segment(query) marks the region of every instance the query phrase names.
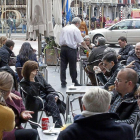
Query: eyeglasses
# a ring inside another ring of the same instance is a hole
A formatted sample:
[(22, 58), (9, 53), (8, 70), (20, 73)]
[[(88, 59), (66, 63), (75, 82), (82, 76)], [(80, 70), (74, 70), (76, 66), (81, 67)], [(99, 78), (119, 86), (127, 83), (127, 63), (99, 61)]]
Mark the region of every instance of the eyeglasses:
[[(118, 83), (123, 82), (123, 81), (117, 78), (114, 80)], [(126, 79), (125, 83), (129, 82), (127, 81)]]

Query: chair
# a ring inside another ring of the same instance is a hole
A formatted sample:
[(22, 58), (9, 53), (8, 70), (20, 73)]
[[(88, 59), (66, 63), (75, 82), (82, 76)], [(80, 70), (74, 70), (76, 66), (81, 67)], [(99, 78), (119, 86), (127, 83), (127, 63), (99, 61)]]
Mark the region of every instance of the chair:
[[(43, 99), (38, 96), (35, 96), (33, 97), (39, 99), (42, 103), (43, 106), (42, 109), (41, 109), (37, 112), (41, 111), (41, 115), (40, 115), (38, 123), (40, 123), (43, 113), (44, 111), (47, 117), (48, 115), (48, 117), (51, 116), (50, 112), (49, 112), (44, 109), (44, 104)], [(24, 104), (26, 104), (26, 99), (25, 99), (27, 95), (27, 93), (21, 86), (22, 95), (21, 93)], [(62, 101), (64, 101), (64, 97), (63, 93), (62, 93), (58, 91), (56, 91), (58, 94), (62, 96)], [(65, 114), (62, 114), (65, 124), (66, 123)], [(26, 124), (24, 127), (26, 128)]]
[(79, 102), (79, 104), (81, 112), (83, 111), (82, 104), (82, 97), (84, 96), (78, 96), (80, 97), (76, 97), (72, 100), (70, 102), (71, 111), (74, 118), (74, 111), (76, 110), (73, 110), (73, 102), (76, 100), (80, 101)]
[(23, 77), (21, 74), (22, 68), (23, 67), (17, 67), (16, 69), (19, 79), (20, 82)]
[[(95, 76), (97, 86), (101, 85), (100, 84), (99, 82), (96, 74), (93, 70), (94, 65), (95, 66), (99, 66), (98, 65), (101, 61), (101, 59), (97, 60), (96, 60), (92, 62), (87, 62), (86, 65), (87, 70), (89, 73), (93, 73)], [(91, 68), (88, 67), (88, 66), (93, 67)], [(87, 82), (88, 80), (88, 79), (87, 77)], [(88, 76), (88, 72), (87, 75)]]
[(120, 62), (121, 65), (126, 65), (127, 60), (126, 62), (126, 60), (123, 60), (121, 61)]
[[(59, 51), (61, 51), (61, 49), (57, 47), (53, 47), (57, 58), (57, 62), (56, 66), (55, 71), (57, 70), (57, 66), (61, 65), (60, 64), (60, 60), (61, 62)], [(59, 73), (59, 68), (58, 71)]]

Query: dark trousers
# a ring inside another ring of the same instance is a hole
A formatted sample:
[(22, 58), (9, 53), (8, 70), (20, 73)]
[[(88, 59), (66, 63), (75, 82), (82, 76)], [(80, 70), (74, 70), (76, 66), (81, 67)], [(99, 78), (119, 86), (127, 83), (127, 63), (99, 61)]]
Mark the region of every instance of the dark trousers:
[(77, 83), (77, 68), (76, 64), (77, 60), (77, 49), (73, 49), (68, 47), (69, 46), (62, 46), (61, 49), (60, 57), (61, 57), (60, 73), (61, 84), (66, 84), (66, 73), (67, 65), (69, 64), (70, 75), (72, 80), (72, 83)]
[(15, 133), (16, 140), (36, 140), (38, 135), (38, 134), (37, 130), (33, 129), (18, 129), (20, 130), (16, 130)]
[[(57, 122), (56, 123), (55, 127), (61, 127), (62, 125), (62, 123), (60, 115), (59, 109), (56, 102), (55, 101), (55, 96), (52, 94), (48, 94), (50, 95), (47, 95), (45, 99), (42, 100), (44, 100), (44, 104), (46, 112), (48, 111), (52, 117), (53, 118), (53, 122)], [(30, 100), (31, 105), (30, 103), (30, 106), (25, 108), (32, 111), (34, 111), (34, 114), (32, 114), (33, 119), (32, 117), (30, 120), (36, 122), (37, 122), (38, 118), (38, 111), (42, 109), (43, 105), (42, 107), (42, 102), (40, 100), (36, 99), (31, 103), (32, 102)], [(37, 126), (31, 124), (32, 128), (37, 129)]]

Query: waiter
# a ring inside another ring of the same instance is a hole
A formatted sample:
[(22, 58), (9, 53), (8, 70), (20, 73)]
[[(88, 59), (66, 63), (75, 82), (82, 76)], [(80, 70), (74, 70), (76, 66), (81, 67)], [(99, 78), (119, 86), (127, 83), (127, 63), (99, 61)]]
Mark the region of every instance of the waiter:
[(62, 30), (60, 37), (60, 41), (59, 41), (61, 48), (61, 54), (60, 52), (61, 62), (60, 69), (61, 69), (60, 73), (61, 85), (64, 89), (65, 88), (67, 83), (66, 80), (66, 70), (68, 63), (69, 65), (70, 75), (72, 79), (72, 83), (75, 83), (75, 86), (80, 86), (80, 85), (77, 80), (77, 70), (76, 66), (77, 58), (77, 43), (81, 43), (82, 46), (88, 50), (88, 48), (85, 43), (82, 36), (81, 37), (81, 33), (79, 29), (81, 21), (82, 20), (78, 17), (76, 17), (72, 20), (72, 24), (70, 25), (65, 26)]

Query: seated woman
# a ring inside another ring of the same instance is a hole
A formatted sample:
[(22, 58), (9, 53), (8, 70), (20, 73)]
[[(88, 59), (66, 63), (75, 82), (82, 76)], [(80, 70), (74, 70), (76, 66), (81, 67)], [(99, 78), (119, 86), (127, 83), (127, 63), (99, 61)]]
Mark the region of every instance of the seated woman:
[(55, 127), (61, 127), (62, 125), (62, 121), (61, 121), (59, 109), (56, 102), (57, 102), (58, 96), (56, 92), (52, 87), (51, 85), (46, 82), (40, 73), (38, 73), (38, 63), (34, 61), (28, 61), (23, 65), (22, 72), (22, 76), (25, 77), (21, 80), (20, 84), (22, 88), (26, 91), (26, 109), (34, 111), (33, 117), (34, 118), (30, 119), (36, 122), (37, 122), (37, 118), (38, 110), (40, 110), (42, 107), (42, 102), (36, 98), (34, 97), (38, 96), (42, 98), (44, 103), (44, 109), (50, 113), (53, 118), (53, 122), (57, 122), (56, 123)]
[[(6, 99), (6, 102), (7, 106), (13, 110), (15, 114), (15, 125), (14, 129), (10, 132), (4, 132), (3, 135), (3, 140), (36, 140), (38, 134), (37, 130), (33, 129), (23, 129), (23, 126), (22, 128), (21, 123), (25, 123), (31, 118), (32, 118), (31, 114), (35, 113), (34, 112), (25, 110), (25, 107), (24, 107), (22, 99), (15, 99), (17, 98), (15, 95), (16, 98), (12, 98), (12, 103), (11, 101), (8, 97), (8, 99)], [(13, 93), (18, 96), (19, 98), (21, 94), (16, 91)]]
[(1, 37), (0, 38), (0, 48), (3, 47), (3, 44), (4, 46), (7, 40), (7, 37), (3, 36)]
[(11, 75), (9, 73), (5, 72), (0, 72), (0, 140), (2, 140), (3, 134), (3, 132), (8, 131), (12, 131), (14, 129), (15, 123), (15, 116), (13, 110), (8, 107), (7, 106), (5, 101), (8, 97), (10, 93), (13, 83), (13, 79)]
[(26, 42), (24, 43), (23, 43), (19, 52), (19, 55), (17, 55), (16, 67), (23, 67), (24, 63), (29, 60), (32, 60), (37, 62), (36, 53), (35, 55), (34, 50), (31, 46), (30, 43)]

